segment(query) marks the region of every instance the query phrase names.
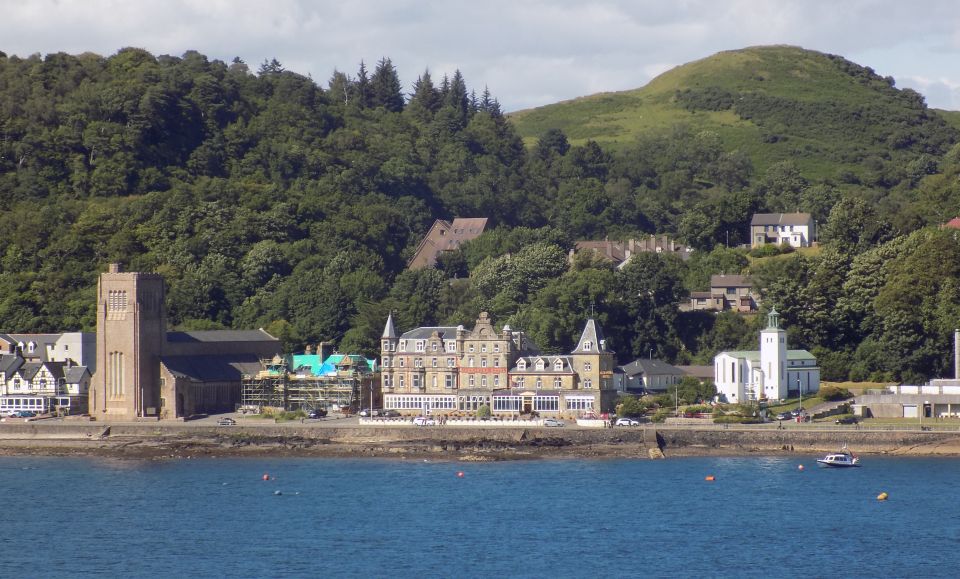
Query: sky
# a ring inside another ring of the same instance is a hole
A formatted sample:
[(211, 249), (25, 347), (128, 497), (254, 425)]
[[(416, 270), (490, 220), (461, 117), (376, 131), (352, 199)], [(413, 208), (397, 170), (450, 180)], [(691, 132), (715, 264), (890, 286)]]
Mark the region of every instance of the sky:
[(459, 68), (469, 87), (480, 93), (486, 86), (507, 112), (549, 104), (589, 94), (640, 88), (665, 70), (724, 51), (759, 45), (787, 44), (838, 55), (895, 79), (897, 87), (918, 90), (931, 107), (960, 111), (960, 3), (956, 0), (608, 0), (604, 1), (542, 0), (269, 0), (0, 0), (0, 50), (10, 55), (93, 52), (108, 57), (124, 47), (141, 47), (156, 55), (181, 55), (189, 49), (228, 63), (239, 56), (255, 71), (264, 60), (277, 59), (285, 69), (310, 76), (324, 88), (335, 69), (354, 76), (362, 60), (370, 71), (383, 56), (392, 59), (406, 91), (426, 68), (435, 81)]

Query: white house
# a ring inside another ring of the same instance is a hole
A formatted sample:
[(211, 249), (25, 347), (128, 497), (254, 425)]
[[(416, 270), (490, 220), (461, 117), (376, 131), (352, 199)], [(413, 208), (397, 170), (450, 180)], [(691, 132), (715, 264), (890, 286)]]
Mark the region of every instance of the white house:
[(753, 216), (750, 229), (751, 233), (751, 247), (755, 248), (767, 244), (788, 244), (796, 248), (811, 246), (814, 237), (816, 224), (810, 213), (760, 213)]
[(813, 355), (805, 350), (788, 350), (786, 333), (779, 325), (779, 315), (774, 308), (768, 315), (768, 326), (760, 332), (760, 351), (727, 351), (719, 353), (714, 359), (714, 379), (719, 395), (731, 403), (743, 403), (756, 401), (760, 399), (783, 399), (800, 394), (813, 394), (819, 390), (820, 380), (820, 370)]
[(75, 365), (71, 362), (35, 362), (27, 361), (18, 354), (1, 354), (0, 359), (0, 416), (15, 411), (27, 410), (42, 413), (59, 409), (66, 413), (82, 413), (87, 411), (87, 401), (91, 376), (87, 367)]

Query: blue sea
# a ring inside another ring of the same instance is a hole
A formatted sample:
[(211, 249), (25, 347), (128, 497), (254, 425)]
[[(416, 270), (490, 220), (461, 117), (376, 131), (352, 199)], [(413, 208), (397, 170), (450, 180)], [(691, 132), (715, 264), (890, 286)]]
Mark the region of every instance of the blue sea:
[[(956, 508), (960, 460), (865, 457), (862, 469), (818, 469), (813, 457), (750, 458), (689, 458), (661, 460), (557, 460), (469, 464), (443, 461), (364, 459), (212, 459), (165, 461), (15, 457), (0, 458), (0, 488), (4, 488), (4, 528), (0, 542), (0, 575), (22, 577), (870, 577), (952, 577), (960, 575), (960, 511)], [(881, 491), (890, 495), (886, 502), (876, 500)]]

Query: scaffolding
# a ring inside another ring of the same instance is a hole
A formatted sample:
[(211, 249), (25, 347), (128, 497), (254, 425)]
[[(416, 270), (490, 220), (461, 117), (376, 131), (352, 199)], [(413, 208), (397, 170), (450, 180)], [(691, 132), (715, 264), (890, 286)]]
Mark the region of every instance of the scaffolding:
[(275, 358), (271, 360), (261, 360), (261, 371), (254, 375), (243, 376), (241, 387), (241, 402), (238, 411), (260, 413), (266, 408), (281, 409), (286, 411), (301, 410), (307, 411), (324, 410), (358, 409), (370, 394), (376, 393), (379, 399), (379, 388), (374, 388), (377, 382), (375, 374), (364, 374), (351, 370), (339, 370), (333, 375), (316, 376), (291, 373), (285, 363)]

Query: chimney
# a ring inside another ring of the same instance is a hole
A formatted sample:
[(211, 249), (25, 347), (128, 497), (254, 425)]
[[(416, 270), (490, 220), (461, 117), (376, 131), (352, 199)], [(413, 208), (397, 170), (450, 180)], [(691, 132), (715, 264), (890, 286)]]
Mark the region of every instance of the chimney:
[(311, 355), (313, 350), (313, 349), (312, 345), (308, 344), (305, 347), (305, 354), (307, 355)]
[(123, 268), (122, 269), (122, 264), (118, 263), (110, 263), (108, 266), (108, 273), (121, 273)]
[(321, 360), (326, 360), (331, 354), (335, 353), (332, 344), (325, 342), (321, 342), (317, 344), (317, 353)]

